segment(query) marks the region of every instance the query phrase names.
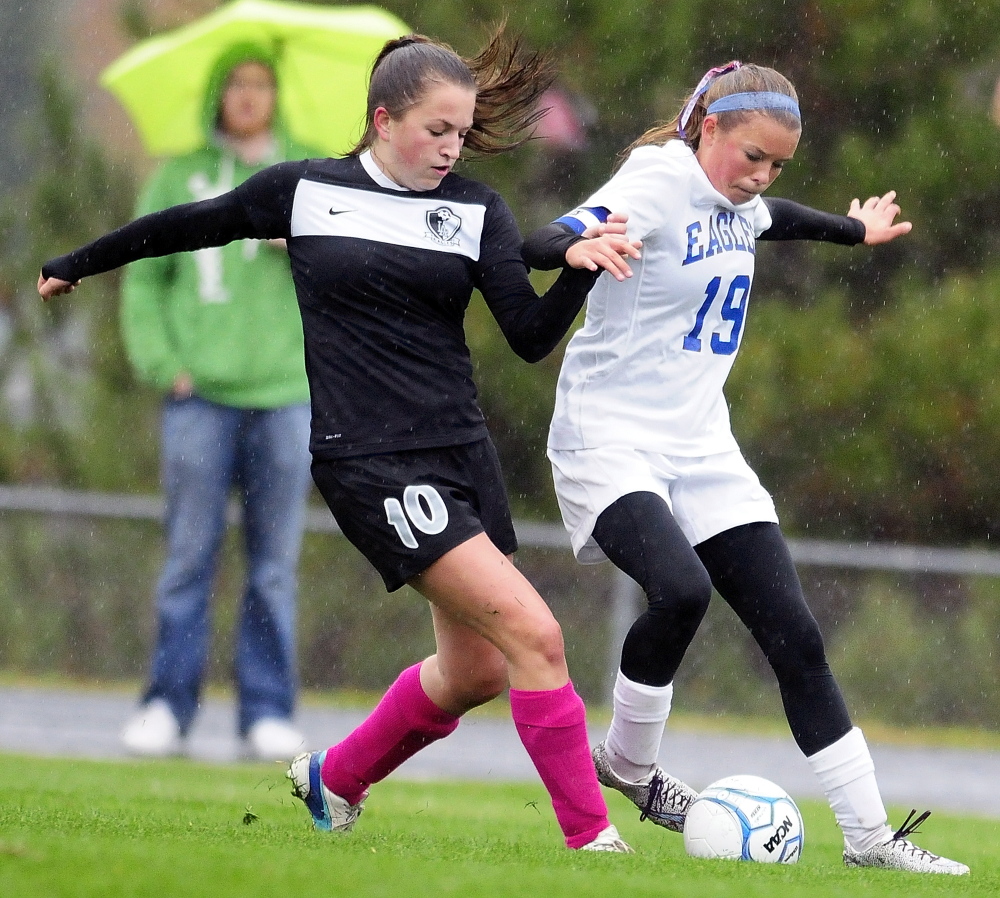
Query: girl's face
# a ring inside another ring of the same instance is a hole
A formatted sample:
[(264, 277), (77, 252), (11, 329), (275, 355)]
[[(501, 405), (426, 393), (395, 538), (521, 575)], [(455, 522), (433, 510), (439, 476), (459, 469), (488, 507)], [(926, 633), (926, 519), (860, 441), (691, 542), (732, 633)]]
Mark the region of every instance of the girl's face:
[(377, 138), (372, 149), (374, 157), (386, 175), (401, 186), (416, 191), (424, 191), (436, 188), (457, 162), (467, 133), (472, 127), (477, 94), (474, 89), (445, 82), (433, 82), (420, 100), (396, 119), (383, 107), (377, 107), (374, 116)]
[(801, 134), (800, 129), (790, 129), (765, 113), (753, 114), (744, 122), (728, 130), (720, 129), (717, 115), (710, 115), (705, 118), (696, 157), (715, 189), (736, 205), (744, 204), (768, 188), (780, 173), (784, 164), (792, 158)]
[(228, 76), (222, 95), (220, 110), (220, 125), (223, 132), (236, 138), (252, 138), (270, 130), (277, 100), (277, 92), (273, 71), (261, 62), (249, 61), (235, 67)]

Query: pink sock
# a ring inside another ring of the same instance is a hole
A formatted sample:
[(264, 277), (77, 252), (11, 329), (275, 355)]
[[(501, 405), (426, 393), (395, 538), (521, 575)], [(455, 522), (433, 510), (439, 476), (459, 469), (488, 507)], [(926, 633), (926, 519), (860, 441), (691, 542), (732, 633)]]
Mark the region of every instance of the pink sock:
[(516, 729), (550, 796), (557, 819), (568, 847), (579, 848), (593, 840), (609, 824), (606, 805), (599, 787), (589, 747), (583, 703), (571, 683), (559, 689), (544, 691), (510, 690), (511, 709)]
[(453, 732), (460, 718), (442, 710), (429, 699), (421, 686), (419, 673), (421, 664), (417, 664), (403, 671), (370, 715), (340, 743), (328, 749), (321, 771), (322, 781), (329, 789), (352, 805), (360, 801), (371, 784), (381, 781), (406, 760), (427, 745)]

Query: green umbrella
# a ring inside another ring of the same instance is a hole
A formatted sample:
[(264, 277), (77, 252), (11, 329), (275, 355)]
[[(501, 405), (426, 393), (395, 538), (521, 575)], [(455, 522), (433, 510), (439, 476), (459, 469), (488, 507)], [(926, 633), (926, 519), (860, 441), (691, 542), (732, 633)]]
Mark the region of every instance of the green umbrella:
[(344, 154), (361, 136), (366, 101), (367, 79), (372, 60), (386, 41), (410, 32), (409, 27), (392, 15), (374, 6), (328, 7), (276, 0), (234, 0), (195, 22), (137, 44), (102, 72), (101, 83), (123, 103), (149, 152), (154, 155), (175, 155), (191, 151), (204, 144), (203, 104), (215, 64), (226, 51), (239, 44), (260, 47), (276, 60), (280, 117), (293, 138), (330, 155)]

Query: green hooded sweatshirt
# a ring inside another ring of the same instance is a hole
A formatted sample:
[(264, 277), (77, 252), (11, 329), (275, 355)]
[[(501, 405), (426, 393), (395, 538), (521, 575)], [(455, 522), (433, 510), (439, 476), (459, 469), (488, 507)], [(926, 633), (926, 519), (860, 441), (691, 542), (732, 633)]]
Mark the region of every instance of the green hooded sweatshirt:
[[(309, 395), (304, 363), (302, 327), (286, 252), (264, 241), (248, 240), (194, 252), (137, 261), (128, 266), (123, 283), (121, 325), (128, 357), (142, 379), (168, 392), (181, 371), (191, 374), (196, 396), (231, 407), (266, 409), (307, 402)], [(226, 75), (239, 63), (252, 60), (273, 64), (266, 53), (254, 48), (236, 47), (219, 60), (205, 103), (206, 147), (164, 163), (146, 185), (137, 207), (136, 216), (225, 193), (270, 163), (310, 156), (305, 148), (294, 144), (275, 126), (276, 156), (258, 166), (247, 166), (219, 144), (215, 136), (215, 123)]]

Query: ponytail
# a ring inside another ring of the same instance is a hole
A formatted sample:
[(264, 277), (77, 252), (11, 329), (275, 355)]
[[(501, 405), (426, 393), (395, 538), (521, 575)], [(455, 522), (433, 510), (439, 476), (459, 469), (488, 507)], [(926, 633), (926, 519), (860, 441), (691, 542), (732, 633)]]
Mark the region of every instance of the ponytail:
[(471, 58), (460, 57), (450, 46), (418, 34), (407, 35), (387, 42), (374, 61), (369, 84), (365, 134), (348, 155), (359, 155), (375, 143), (374, 113), (381, 106), (393, 117), (398, 118), (420, 101), (433, 81), (442, 81), (476, 91), (476, 102), (472, 126), (465, 137), (465, 149), (479, 156), (491, 156), (518, 146), (530, 139), (535, 125), (547, 110), (539, 108), (539, 100), (555, 79), (555, 69), (550, 59), (542, 53), (525, 51), (518, 38), (508, 39), (505, 34), (505, 25), (501, 23), (480, 52)]

